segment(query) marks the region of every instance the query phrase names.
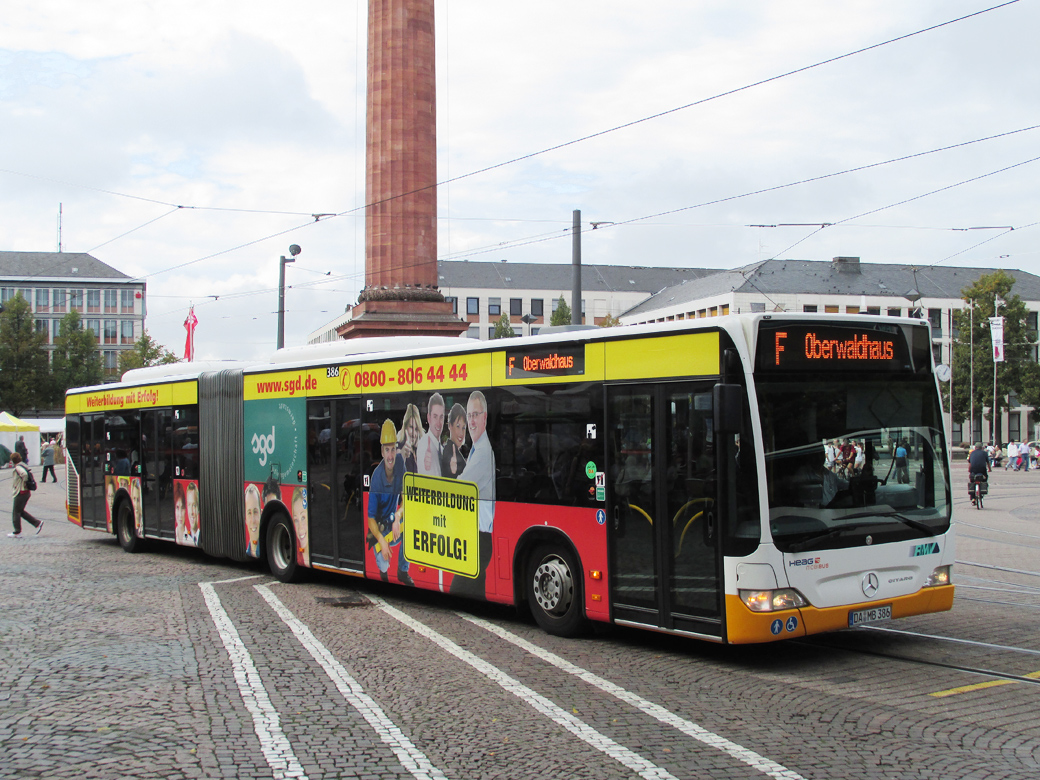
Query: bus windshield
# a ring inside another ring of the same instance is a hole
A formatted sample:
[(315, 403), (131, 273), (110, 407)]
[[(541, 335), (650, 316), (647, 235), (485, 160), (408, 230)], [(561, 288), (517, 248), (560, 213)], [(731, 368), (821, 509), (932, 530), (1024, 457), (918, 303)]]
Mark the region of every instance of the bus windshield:
[(930, 537), (948, 531), (951, 515), (945, 444), (937, 395), (932, 377), (844, 375), (839, 379), (786, 375), (775, 375), (758, 385), (758, 398), (763, 430), (771, 534), (777, 547), (784, 552), (830, 549)]

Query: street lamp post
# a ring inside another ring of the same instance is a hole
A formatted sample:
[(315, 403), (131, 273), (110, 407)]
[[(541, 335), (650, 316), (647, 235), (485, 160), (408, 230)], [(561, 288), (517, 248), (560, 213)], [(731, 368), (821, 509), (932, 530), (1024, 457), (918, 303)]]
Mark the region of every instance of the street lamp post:
[(286, 264), (295, 262), (295, 259), (302, 251), (299, 245), (293, 244), (289, 248), (291, 257), (287, 258), (283, 256), (280, 257), (278, 294), (278, 302), (277, 343), (277, 349), (282, 349), (284, 346), (284, 320), (285, 306), (284, 302), (285, 292), (285, 268)]

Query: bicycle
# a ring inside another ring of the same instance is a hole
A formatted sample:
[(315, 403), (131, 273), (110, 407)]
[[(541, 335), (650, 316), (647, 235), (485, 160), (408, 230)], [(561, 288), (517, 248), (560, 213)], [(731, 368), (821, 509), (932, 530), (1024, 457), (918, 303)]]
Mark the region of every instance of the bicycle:
[(984, 497), (988, 492), (988, 482), (985, 474), (973, 474), (971, 477), (971, 482), (969, 486), (969, 491), (972, 503), (978, 510), (982, 510)]

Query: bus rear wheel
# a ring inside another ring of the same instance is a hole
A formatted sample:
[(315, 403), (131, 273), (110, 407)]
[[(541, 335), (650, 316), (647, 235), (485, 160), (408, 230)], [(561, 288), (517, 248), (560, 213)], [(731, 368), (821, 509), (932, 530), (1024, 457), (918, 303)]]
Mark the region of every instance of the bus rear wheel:
[(587, 629), (587, 623), (583, 611), (582, 584), (579, 567), (573, 553), (559, 545), (548, 544), (537, 547), (530, 558), (526, 582), (527, 599), (536, 621), (541, 628), (552, 635), (567, 637), (581, 636)]
[(119, 503), (116, 512), (116, 531), (119, 543), (125, 552), (132, 553), (138, 552), (142, 549), (143, 540), (137, 538), (133, 510), (129, 502), (124, 500)]
[(292, 582), (298, 577), (298, 571), (295, 536), (292, 525), (288, 517), (282, 513), (273, 517), (268, 527), (266, 548), (269, 567), (272, 573), (279, 581), (287, 583)]

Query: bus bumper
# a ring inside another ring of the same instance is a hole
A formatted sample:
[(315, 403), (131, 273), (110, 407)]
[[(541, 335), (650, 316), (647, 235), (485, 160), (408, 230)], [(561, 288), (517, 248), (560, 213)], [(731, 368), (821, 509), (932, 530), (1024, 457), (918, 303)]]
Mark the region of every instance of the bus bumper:
[(727, 642), (734, 644), (769, 642), (849, 628), (849, 613), (881, 606), (891, 606), (893, 619), (928, 613), (947, 611), (952, 608), (954, 595), (954, 584), (924, 588), (913, 594), (880, 601), (868, 602), (825, 608), (807, 607), (779, 612), (765, 613), (752, 613), (737, 595), (726, 594), (727, 616)]

